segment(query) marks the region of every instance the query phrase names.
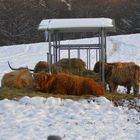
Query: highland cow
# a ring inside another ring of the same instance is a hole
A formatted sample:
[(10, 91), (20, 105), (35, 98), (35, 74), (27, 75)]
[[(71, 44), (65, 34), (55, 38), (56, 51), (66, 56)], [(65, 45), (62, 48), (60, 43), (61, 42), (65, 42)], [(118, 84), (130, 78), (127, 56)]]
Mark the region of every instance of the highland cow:
[(23, 88), (27, 88), (32, 87), (33, 82), (32, 81), (32, 75), (28, 69), (19, 69), (21, 70), (16, 70), (5, 74), (2, 79), (2, 82), (1, 80), (2, 87), (16, 88), (20, 89)]
[[(112, 66), (121, 67), (132, 65), (137, 65), (133, 62), (115, 62), (113, 63), (105, 63), (105, 69), (106, 71), (109, 67), (109, 70)], [(94, 66), (94, 72), (99, 73), (100, 69), (101, 62), (99, 61), (98, 60)], [(108, 67), (107, 68), (107, 66), (108, 66)]]
[(104, 96), (104, 91), (102, 87), (98, 84), (92, 80), (87, 78), (72, 75), (64, 74), (48, 74), (44, 72), (42, 72), (34, 74), (34, 79), (35, 87), (40, 90), (44, 92), (52, 93), (57, 94), (78, 95), (89, 95), (100, 96)]
[[(133, 87), (134, 93), (135, 94), (137, 94), (139, 92), (140, 76), (140, 67), (133, 62), (118, 62), (114, 63), (105, 63), (105, 81), (109, 84), (109, 88), (110, 92), (114, 92), (117, 88), (118, 85), (121, 85), (126, 87), (127, 88), (127, 92), (129, 95), (131, 88), (132, 87)], [(97, 62), (95, 65), (94, 70), (95, 72), (99, 72), (99, 68), (100, 64), (99, 63), (101, 62)]]
[(60, 60), (53, 65), (56, 67), (58, 67), (59, 72), (60, 70), (64, 72), (65, 73), (69, 73), (70, 72), (74, 74), (80, 73), (86, 70), (86, 65), (84, 61), (79, 58), (75, 58), (67, 59), (69, 58), (64, 58)]
[(45, 61), (40, 61), (35, 65), (34, 69), (34, 73), (40, 72), (43, 71), (48, 72), (49, 71), (49, 67), (47, 62)]

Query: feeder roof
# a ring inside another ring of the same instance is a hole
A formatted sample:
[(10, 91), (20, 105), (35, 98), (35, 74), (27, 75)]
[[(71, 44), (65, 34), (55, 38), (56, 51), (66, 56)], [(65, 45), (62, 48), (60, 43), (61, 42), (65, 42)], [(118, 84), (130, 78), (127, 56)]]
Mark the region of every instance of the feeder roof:
[(45, 19), (40, 22), (38, 29), (41, 30), (50, 31), (54, 32), (52, 31), (67, 32), (95, 32), (102, 28), (105, 28), (107, 32), (113, 32), (115, 31), (115, 27), (114, 20), (113, 20), (109, 18), (73, 18), (71, 19)]

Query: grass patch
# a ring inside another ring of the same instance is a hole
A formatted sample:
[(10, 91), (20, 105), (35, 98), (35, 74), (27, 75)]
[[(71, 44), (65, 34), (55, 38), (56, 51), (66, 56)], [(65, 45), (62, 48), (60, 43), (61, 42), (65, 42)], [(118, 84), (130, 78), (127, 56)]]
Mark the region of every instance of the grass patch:
[(49, 93), (45, 93), (32, 89), (18, 89), (0, 88), (0, 100), (7, 98), (8, 99), (18, 99), (22, 97), (27, 96), (31, 97), (38, 96), (47, 98), (50, 97), (55, 97), (65, 99), (71, 99), (76, 100), (83, 99), (87, 99), (93, 96), (89, 95), (83, 96), (67, 95), (53, 94)]
[(128, 94), (114, 93), (109, 93), (107, 90), (105, 93), (105, 97), (111, 101), (114, 101), (112, 102), (125, 99), (126, 100), (132, 100), (137, 97), (139, 96), (137, 95)]
[[(70, 95), (60, 95), (58, 94), (56, 95), (48, 93), (44, 93), (39, 91), (37, 91), (33, 89), (18, 89), (4, 88), (0, 88), (0, 100), (7, 98), (8, 99), (18, 99), (22, 97), (27, 96), (31, 97), (38, 96), (47, 98), (50, 97), (55, 97), (65, 99), (72, 99), (74, 100), (87, 99), (94, 96), (89, 95), (78, 96)], [(125, 94), (113, 93), (109, 93), (107, 90), (105, 93), (105, 97), (111, 101), (115, 102), (116, 101), (124, 99), (129, 100), (133, 99), (139, 96), (135, 96), (130, 94)]]

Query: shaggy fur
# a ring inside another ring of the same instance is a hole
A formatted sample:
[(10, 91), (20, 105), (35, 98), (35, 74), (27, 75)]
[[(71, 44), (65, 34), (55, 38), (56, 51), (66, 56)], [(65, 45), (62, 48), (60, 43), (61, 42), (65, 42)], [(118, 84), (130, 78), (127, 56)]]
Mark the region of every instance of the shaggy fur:
[(138, 94), (139, 90), (140, 80), (140, 67), (136, 65), (127, 65), (123, 66), (117, 66), (119, 67), (113, 66), (113, 67), (111, 71), (111, 75), (112, 76), (108, 77), (108, 82), (110, 87), (110, 91), (112, 92), (116, 90), (117, 86), (120, 85), (127, 87), (127, 93), (130, 93), (131, 87), (133, 87), (134, 93), (134, 94)]
[(19, 89), (24, 88), (32, 87), (33, 82), (32, 81), (32, 75), (28, 69), (20, 69), (22, 70), (17, 70), (7, 73), (3, 76), (2, 81), (1, 80), (2, 87), (17, 88)]
[(40, 61), (35, 65), (34, 72), (35, 73), (43, 71), (48, 72), (49, 68), (48, 63), (45, 61)]
[[(108, 84), (109, 84), (110, 92), (114, 92), (117, 88), (118, 85), (121, 85), (126, 87), (127, 89), (127, 93), (131, 93), (130, 92), (132, 86), (134, 90), (134, 94), (137, 94), (139, 92), (140, 76), (140, 67), (133, 62), (118, 62), (114, 63), (106, 63), (105, 66), (105, 79)], [(99, 63), (98, 61), (95, 65), (94, 70), (95, 72), (99, 72)]]
[(91, 95), (100, 96), (104, 96), (104, 92), (102, 87), (92, 80), (90, 79), (77, 76), (65, 74), (53, 74), (51, 75), (44, 72), (42, 72), (34, 74), (34, 77), (35, 87), (44, 92), (52, 93), (57, 94), (77, 95)]
[(65, 58), (66, 59), (62, 59), (54, 64), (55, 66), (61, 68), (61, 70), (65, 73), (71, 72), (74, 73), (78, 73), (82, 72), (86, 70), (86, 66), (85, 68), (86, 65), (84, 61), (78, 58), (73, 58), (69, 59)]
[[(108, 68), (110, 69), (112, 66), (121, 67), (132, 65), (137, 65), (133, 62), (115, 62), (113, 63), (105, 63), (105, 69), (109, 69)], [(99, 73), (100, 69), (101, 62), (99, 61), (98, 60), (94, 66), (94, 72)]]

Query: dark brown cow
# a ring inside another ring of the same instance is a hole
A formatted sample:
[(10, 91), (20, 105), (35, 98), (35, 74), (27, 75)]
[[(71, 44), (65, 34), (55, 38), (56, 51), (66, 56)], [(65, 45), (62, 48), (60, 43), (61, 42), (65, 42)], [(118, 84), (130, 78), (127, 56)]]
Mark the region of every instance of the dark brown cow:
[[(140, 67), (133, 62), (117, 62), (115, 63), (105, 63), (105, 80), (109, 85), (110, 91), (113, 92), (116, 90), (118, 85), (121, 85), (126, 87), (127, 89), (127, 93), (130, 93), (131, 87), (133, 87), (135, 95), (136, 94), (139, 92), (140, 76)], [(97, 62), (95, 65), (94, 70), (95, 72), (99, 72), (100, 62)]]
[(56, 67), (58, 67), (58, 71), (60, 69), (62, 72), (67, 73), (71, 72), (71, 73), (75, 74), (80, 73), (86, 70), (86, 65), (84, 61), (82, 59), (78, 58), (73, 58), (67, 59), (69, 58), (64, 58), (60, 60), (53, 65)]
[(45, 61), (40, 61), (35, 65), (34, 69), (34, 73), (40, 72), (43, 71), (48, 72), (49, 71), (49, 67), (47, 62)]
[(89, 95), (100, 96), (104, 96), (104, 91), (102, 87), (98, 84), (92, 80), (90, 79), (77, 76), (65, 74), (51, 74), (51, 75), (44, 72), (42, 72), (34, 74), (34, 77), (35, 87), (44, 92), (52, 93), (57, 94), (77, 95)]

